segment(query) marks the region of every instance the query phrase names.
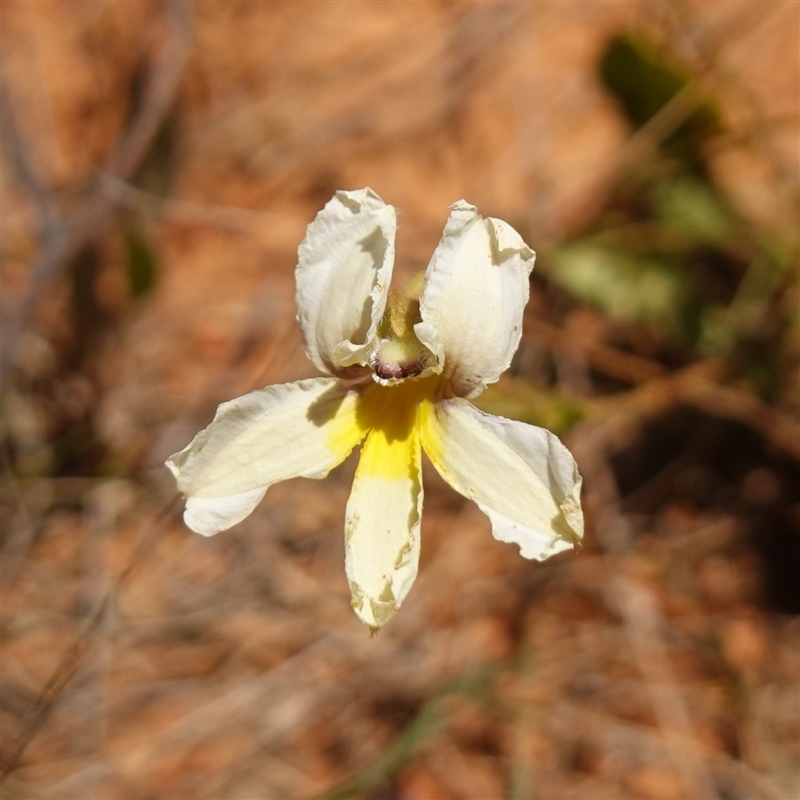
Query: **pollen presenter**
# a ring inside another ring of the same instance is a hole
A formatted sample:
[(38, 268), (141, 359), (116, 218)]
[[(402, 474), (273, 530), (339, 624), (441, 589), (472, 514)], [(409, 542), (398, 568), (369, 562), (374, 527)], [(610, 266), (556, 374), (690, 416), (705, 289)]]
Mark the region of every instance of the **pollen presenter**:
[(345, 516), (345, 565), (355, 614), (374, 631), (387, 623), (398, 610), (414, 582), (418, 568), (423, 491), (420, 459), (423, 450), (445, 481), (488, 515), (495, 538), (517, 544), (525, 558), (541, 560), (576, 545), (582, 539), (581, 479), (572, 456), (556, 436), (545, 429), (483, 413), (469, 402), (508, 367), (519, 342), (535, 254), (512, 227), (498, 219), (480, 217), (475, 207), (461, 200), (452, 205), (442, 237), (428, 265), (419, 299), (390, 294), (397, 220), (396, 210), (367, 189), (337, 192), (307, 229), (296, 272), (298, 318), (309, 358), (325, 376), (260, 389), (220, 405), (211, 424), (166, 462), (186, 500), (184, 519), (190, 529), (206, 536), (231, 527), (250, 514), (272, 484), (294, 477), (323, 478), (360, 444), (362, 448)]

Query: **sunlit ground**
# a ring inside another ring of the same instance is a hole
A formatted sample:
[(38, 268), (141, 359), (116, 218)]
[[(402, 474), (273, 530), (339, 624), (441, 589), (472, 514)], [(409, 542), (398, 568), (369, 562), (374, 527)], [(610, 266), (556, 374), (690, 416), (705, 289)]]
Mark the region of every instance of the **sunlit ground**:
[[(2, 702), (3, 798), (454, 798), (786, 800), (800, 792), (800, 583), (800, 324), (797, 255), (800, 6), (795, 1), (498, 3), (24, 2), (2, 3), (2, 567)], [(494, 539), (482, 512), (448, 488), (426, 463), (421, 574), (397, 617), (373, 639), (351, 611), (344, 569), (343, 520), (355, 463), (352, 458), (323, 482), (296, 480), (273, 487), (252, 518), (210, 540), (188, 532), (164, 460), (209, 422), (218, 403), (264, 385), (314, 375), (295, 321), (293, 268), (305, 227), (336, 189), (368, 186), (401, 210), (397, 268), (402, 277), (425, 268), (453, 201), (462, 198), (514, 225), (538, 253), (521, 347), (509, 373), (477, 402), (486, 410), (554, 429), (572, 449), (584, 475), (585, 546), (539, 564)]]

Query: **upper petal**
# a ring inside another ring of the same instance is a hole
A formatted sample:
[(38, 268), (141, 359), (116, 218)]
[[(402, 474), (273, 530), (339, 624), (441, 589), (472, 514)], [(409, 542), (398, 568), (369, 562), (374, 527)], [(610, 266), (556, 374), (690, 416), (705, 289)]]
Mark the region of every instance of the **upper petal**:
[(368, 348), (384, 312), (393, 267), (396, 226), (396, 211), (369, 188), (356, 191), (338, 191), (308, 227), (306, 235), (299, 248), (299, 261), (296, 271), (298, 317), (309, 357), (319, 370), (342, 376), (342, 367), (366, 363)]
[(357, 395), (332, 378), (317, 378), (261, 389), (220, 405), (211, 424), (197, 435), (190, 444), (166, 461), (187, 501), (184, 518), (187, 525), (196, 532), (209, 535), (231, 527), (250, 513), (273, 483), (293, 477), (322, 478), (345, 458), (364, 435), (357, 417)]
[(490, 518), (494, 536), (500, 540), (519, 544), (523, 557), (541, 560), (572, 547), (581, 540), (583, 533), (583, 517), (580, 505), (581, 478), (571, 454), (555, 435), (544, 429), (480, 412), (465, 400), (456, 398), (426, 405), (427, 413), (422, 415), (421, 438), (423, 449), (444, 479), (461, 494), (475, 501)]
[(440, 242), (428, 266), (420, 304), (422, 322), (415, 326), (415, 334), (445, 365), (445, 373), (450, 377), (455, 394), (467, 397), (478, 395), (485, 385), (496, 381), (509, 364), (520, 340), (523, 314), (529, 295), (529, 276), (534, 264), (535, 254), (512, 227), (498, 219), (480, 217), (475, 207), (462, 200), (453, 205)]

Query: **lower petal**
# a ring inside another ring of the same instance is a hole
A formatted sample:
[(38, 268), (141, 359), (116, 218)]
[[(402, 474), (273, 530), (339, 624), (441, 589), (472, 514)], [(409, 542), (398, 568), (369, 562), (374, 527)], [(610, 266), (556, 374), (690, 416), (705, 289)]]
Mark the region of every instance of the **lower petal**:
[(352, 607), (361, 620), (374, 630), (384, 626), (397, 611), (416, 578), (419, 557), (420, 523), (423, 499), (423, 492), (420, 477), (420, 448), (417, 427), (413, 424), (404, 438), (394, 438), (384, 430), (374, 429), (368, 435), (363, 447), (347, 507), (345, 531), (346, 571), (352, 594)]
[(421, 415), (421, 442), (426, 453), (443, 478), (457, 491), (475, 502), (490, 517), (493, 535), (499, 540), (519, 544), (523, 557), (540, 560), (577, 545), (583, 536), (583, 519), (580, 503), (581, 478), (571, 455), (555, 435), (544, 429), (480, 412), (464, 399), (451, 399), (434, 404), (426, 404)]
[(220, 405), (212, 423), (185, 448), (166, 462), (176, 478), (179, 490), (188, 498), (184, 520), (193, 531), (209, 535), (228, 528), (245, 518), (259, 502), (270, 485), (292, 477), (321, 478), (343, 461), (365, 434), (357, 416), (357, 394), (332, 378), (317, 378), (261, 389)]

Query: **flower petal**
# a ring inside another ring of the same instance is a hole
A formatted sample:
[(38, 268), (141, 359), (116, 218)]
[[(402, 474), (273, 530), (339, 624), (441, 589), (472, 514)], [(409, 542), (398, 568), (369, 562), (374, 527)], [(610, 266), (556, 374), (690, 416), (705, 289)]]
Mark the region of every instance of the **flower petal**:
[(191, 495), (187, 497), (184, 518), (187, 526), (192, 530), (203, 535), (208, 536), (229, 528), (246, 518), (262, 500), (266, 492), (266, 486), (226, 496), (208, 498)]
[(299, 261), (296, 272), (298, 317), (309, 357), (318, 369), (326, 373), (344, 376), (352, 372), (341, 368), (366, 363), (368, 348), (384, 312), (393, 269), (396, 226), (396, 208), (386, 204), (369, 187), (358, 191), (338, 191), (308, 227), (306, 235), (299, 248)]
[(332, 378), (317, 378), (261, 389), (220, 405), (212, 423), (185, 448), (166, 461), (187, 501), (184, 519), (188, 527), (201, 534), (209, 535), (228, 528), (245, 518), (259, 502), (270, 485), (292, 477), (323, 478), (334, 467), (341, 463), (365, 434), (357, 418), (357, 395)]
[(441, 475), (454, 489), (475, 502), (491, 519), (493, 535), (499, 540), (519, 544), (523, 557), (541, 560), (579, 544), (583, 534), (583, 519), (580, 503), (581, 478), (571, 455), (555, 435), (544, 429), (480, 412), (465, 400), (458, 398), (425, 405), (421, 418), (421, 438), (423, 449)]
[(416, 335), (445, 365), (445, 372), (458, 396), (475, 397), (487, 384), (495, 382), (508, 366), (520, 340), (523, 314), (529, 295), (529, 277), (536, 256), (512, 227), (498, 219), (480, 217), (475, 207), (462, 200), (453, 205), (440, 242), (428, 266), (420, 302), (421, 322), (414, 327)]
[(345, 531), (346, 571), (352, 594), (351, 605), (360, 619), (374, 631), (386, 624), (395, 614), (415, 580), (418, 567), (423, 493), (420, 476), (420, 448), (417, 427), (412, 424), (405, 439), (392, 438), (391, 432), (376, 428), (368, 434), (363, 447), (347, 507)]

